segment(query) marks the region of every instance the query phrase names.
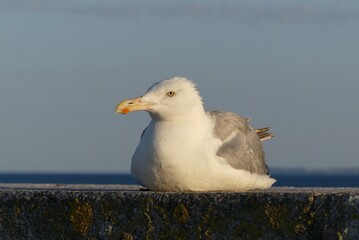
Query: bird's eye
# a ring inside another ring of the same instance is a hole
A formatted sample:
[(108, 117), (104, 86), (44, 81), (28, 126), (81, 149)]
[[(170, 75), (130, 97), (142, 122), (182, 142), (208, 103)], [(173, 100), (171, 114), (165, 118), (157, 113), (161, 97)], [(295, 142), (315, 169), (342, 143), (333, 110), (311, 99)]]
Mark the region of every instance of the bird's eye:
[(166, 95), (169, 97), (173, 97), (175, 94), (175, 92), (173, 91), (169, 91), (169, 93), (168, 91)]

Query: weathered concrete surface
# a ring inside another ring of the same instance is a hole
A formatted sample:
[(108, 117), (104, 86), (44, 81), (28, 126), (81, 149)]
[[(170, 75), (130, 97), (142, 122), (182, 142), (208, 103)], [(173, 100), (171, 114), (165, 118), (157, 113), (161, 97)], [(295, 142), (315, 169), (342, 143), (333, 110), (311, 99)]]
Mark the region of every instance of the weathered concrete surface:
[(359, 239), (359, 188), (354, 189), (338, 188), (331, 189), (307, 188), (273, 188), (263, 191), (257, 191), (242, 193), (167, 193), (144, 191), (138, 191), (139, 186), (105, 185), (23, 185), (0, 184), (0, 239)]

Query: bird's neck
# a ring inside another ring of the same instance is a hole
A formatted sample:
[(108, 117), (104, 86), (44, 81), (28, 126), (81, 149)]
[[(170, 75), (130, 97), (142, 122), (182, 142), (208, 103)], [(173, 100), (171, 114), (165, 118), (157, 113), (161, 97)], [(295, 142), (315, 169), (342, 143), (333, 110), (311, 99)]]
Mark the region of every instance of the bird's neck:
[[(183, 142), (183, 144), (190, 144), (192, 140), (195, 141), (201, 139), (205, 139), (210, 132), (213, 127), (212, 124), (213, 124), (207, 116), (202, 106), (202, 109), (198, 109), (194, 111), (188, 112), (188, 114), (179, 115), (169, 119), (159, 119), (153, 118), (150, 124), (153, 127), (151, 127), (155, 133), (154, 136), (163, 140), (170, 142)], [(190, 139), (192, 138), (188, 136), (195, 136), (195, 139)]]
[(151, 113), (150, 111), (150, 115), (153, 121), (160, 123), (160, 122), (164, 123), (165, 122), (174, 124), (178, 124), (197, 121), (201, 122), (202, 121), (206, 118), (206, 113), (204, 108), (202, 104), (195, 104), (197, 105), (193, 105), (184, 111), (180, 112), (162, 113), (161, 114), (155, 113)]

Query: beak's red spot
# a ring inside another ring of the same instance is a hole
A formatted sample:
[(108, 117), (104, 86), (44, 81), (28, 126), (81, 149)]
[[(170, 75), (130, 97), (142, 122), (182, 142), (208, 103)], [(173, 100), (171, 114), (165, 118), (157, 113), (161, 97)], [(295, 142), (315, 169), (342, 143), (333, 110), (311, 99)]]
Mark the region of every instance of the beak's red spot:
[(127, 108), (124, 108), (121, 112), (122, 114), (126, 114), (130, 112), (131, 111)]

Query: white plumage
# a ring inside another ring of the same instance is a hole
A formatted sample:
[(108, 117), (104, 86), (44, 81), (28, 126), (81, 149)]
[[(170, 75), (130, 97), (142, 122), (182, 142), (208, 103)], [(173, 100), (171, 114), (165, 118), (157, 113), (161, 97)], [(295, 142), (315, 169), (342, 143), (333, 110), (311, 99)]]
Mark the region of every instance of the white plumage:
[[(214, 111), (210, 112), (205, 112), (201, 98), (193, 83), (185, 78), (176, 77), (156, 83), (148, 89), (144, 96), (123, 101), (116, 108), (117, 113), (125, 113), (142, 110), (148, 111), (152, 119), (143, 133), (139, 144), (132, 158), (131, 173), (138, 183), (151, 190), (162, 191), (244, 191), (254, 189), (263, 189), (269, 187), (276, 181), (268, 176), (260, 137), (249, 123), (247, 119), (231, 113)], [(266, 132), (264, 140), (270, 138), (270, 134)]]

